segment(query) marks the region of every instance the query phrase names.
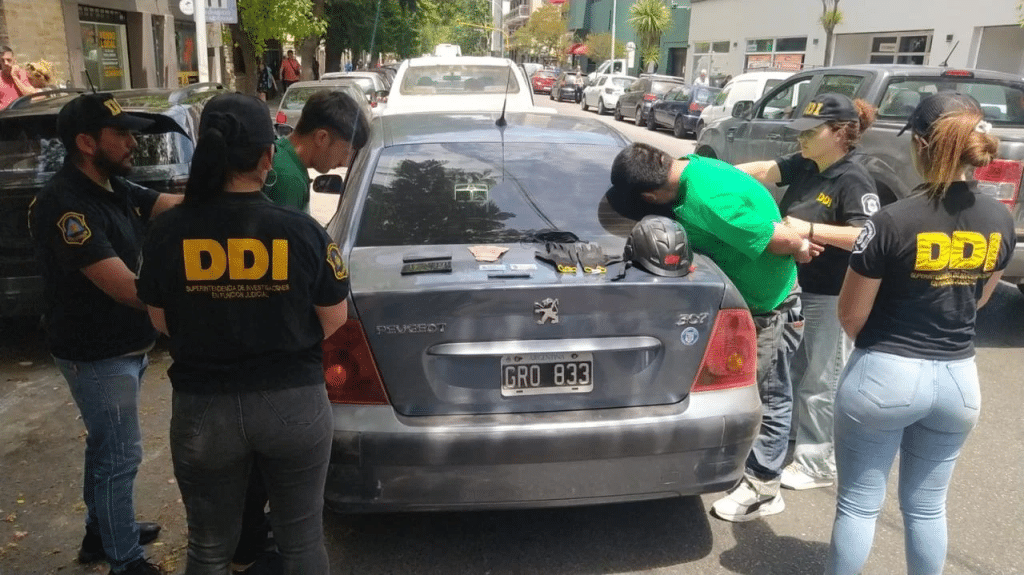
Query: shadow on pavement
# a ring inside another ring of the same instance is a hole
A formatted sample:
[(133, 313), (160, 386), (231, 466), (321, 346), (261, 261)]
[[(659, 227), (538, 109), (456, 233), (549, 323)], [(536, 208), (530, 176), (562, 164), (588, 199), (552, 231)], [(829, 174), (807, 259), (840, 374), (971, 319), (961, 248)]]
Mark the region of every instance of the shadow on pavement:
[(341, 515), (325, 512), (325, 530), (329, 550), (340, 552), (341, 556), (331, 556), (332, 573), (446, 575), (454, 573), (473, 573), (494, 575), (535, 573), (569, 575), (639, 572), (697, 561), (712, 552), (712, 532), (700, 496), (659, 501), (547, 510), (370, 515)]
[(1007, 348), (1024, 347), (1024, 295), (1014, 286), (1002, 281), (996, 289), (989, 303), (983, 308), (978, 311), (975, 343), (977, 347), (994, 347)]
[(735, 523), (732, 529), (736, 542), (735, 547), (722, 553), (720, 563), (731, 572), (750, 575), (780, 575), (823, 572), (829, 545), (821, 542), (804, 540), (793, 537), (776, 535), (768, 523), (762, 520), (755, 520), (745, 523)]

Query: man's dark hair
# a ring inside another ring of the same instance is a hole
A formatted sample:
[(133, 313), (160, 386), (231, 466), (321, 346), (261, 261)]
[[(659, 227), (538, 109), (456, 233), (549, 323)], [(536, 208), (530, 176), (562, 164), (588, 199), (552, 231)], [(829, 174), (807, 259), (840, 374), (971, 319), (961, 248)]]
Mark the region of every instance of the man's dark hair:
[(634, 196), (662, 187), (666, 184), (673, 161), (672, 157), (655, 147), (642, 143), (634, 143), (621, 150), (612, 163), (611, 178), (612, 184), (622, 192)]
[(13, 54), (14, 50), (10, 47), (5, 45), (1, 45), (3, 46), (0, 46), (0, 55), (4, 54), (9, 52)]
[(323, 90), (315, 93), (305, 103), (295, 129), (298, 135), (307, 135), (321, 128), (330, 130), (349, 143), (354, 150), (359, 150), (367, 143), (369, 135), (369, 124), (363, 112), (351, 96), (343, 92)]
[(295, 53), (294, 52), (293, 50), (288, 50), (287, 53), (287, 55), (291, 55)]

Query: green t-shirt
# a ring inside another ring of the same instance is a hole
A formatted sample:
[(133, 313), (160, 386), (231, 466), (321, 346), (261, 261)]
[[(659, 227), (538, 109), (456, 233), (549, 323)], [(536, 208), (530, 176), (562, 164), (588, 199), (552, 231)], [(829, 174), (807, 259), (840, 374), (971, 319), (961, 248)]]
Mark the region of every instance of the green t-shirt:
[(711, 258), (734, 283), (754, 314), (766, 313), (777, 307), (787, 296), (794, 286), (797, 275), (797, 266), (792, 256), (775, 255), (766, 250), (774, 231), (774, 222), (781, 222), (780, 211), (769, 191), (752, 177), (724, 162), (689, 154), (688, 164), (680, 177), (679, 194), (682, 199), (673, 209), (677, 219), (684, 228), (693, 249)]
[(276, 141), (276, 152), (273, 162), (273, 168), (277, 178), (273, 186), (269, 186), (265, 189), (265, 193), (274, 204), (295, 208), (308, 213), (311, 181), (306, 168), (300, 160), (294, 147), (287, 137), (282, 137)]

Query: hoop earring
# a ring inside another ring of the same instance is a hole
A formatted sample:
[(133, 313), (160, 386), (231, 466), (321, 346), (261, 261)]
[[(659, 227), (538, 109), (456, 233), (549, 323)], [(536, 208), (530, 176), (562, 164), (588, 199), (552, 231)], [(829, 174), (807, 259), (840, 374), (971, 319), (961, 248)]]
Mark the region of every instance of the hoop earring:
[(278, 177), (275, 170), (272, 167), (267, 173), (264, 183), (264, 187), (273, 187), (277, 183)]

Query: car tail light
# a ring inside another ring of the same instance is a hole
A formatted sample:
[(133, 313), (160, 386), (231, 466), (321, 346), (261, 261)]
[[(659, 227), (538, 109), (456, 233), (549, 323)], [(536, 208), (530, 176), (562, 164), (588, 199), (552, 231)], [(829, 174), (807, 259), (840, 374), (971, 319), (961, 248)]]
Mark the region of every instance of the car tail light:
[(643, 100), (648, 101), (653, 101), (659, 98), (654, 94), (645, 94), (643, 98)]
[(726, 309), (719, 312), (699, 371), (692, 389), (693, 392), (720, 390), (746, 386), (756, 384), (756, 362), (757, 356), (755, 327), (749, 311), (742, 309)]
[(286, 115), (282, 112), (279, 111), (276, 116), (276, 122), (280, 124), (285, 124), (287, 123), (287, 119)]
[(357, 318), (350, 317), (335, 333), (322, 343), (324, 373), (329, 399), (333, 403), (368, 405), (389, 405), (389, 400), (366, 337), (360, 322)]
[(947, 77), (954, 77), (973, 78), (974, 74), (972, 71), (968, 70), (951, 69), (942, 72), (942, 76)]
[(702, 104), (697, 102), (692, 102), (689, 106), (689, 111), (692, 112), (698, 112), (703, 110), (706, 104)]
[(978, 191), (987, 194), (1012, 207), (1018, 199), (1022, 175), (1024, 171), (1024, 164), (1020, 161), (996, 159), (987, 166), (975, 169), (974, 177), (978, 182)]

